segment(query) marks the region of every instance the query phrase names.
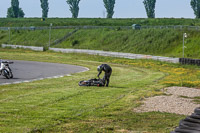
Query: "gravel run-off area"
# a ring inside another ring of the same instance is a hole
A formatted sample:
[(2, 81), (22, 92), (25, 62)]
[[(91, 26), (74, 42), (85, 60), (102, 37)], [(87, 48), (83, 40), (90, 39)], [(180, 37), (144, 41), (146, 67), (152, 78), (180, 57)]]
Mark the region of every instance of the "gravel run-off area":
[(200, 97), (200, 89), (191, 88), (183, 87), (169, 87), (164, 89), (164, 93), (167, 95), (158, 96), (147, 98), (143, 101), (143, 104), (139, 107), (134, 109), (133, 111), (136, 112), (154, 112), (152, 111), (161, 112), (165, 112), (178, 114), (185, 115), (191, 115), (196, 107), (200, 107), (200, 104), (194, 103), (193, 101), (195, 97)]

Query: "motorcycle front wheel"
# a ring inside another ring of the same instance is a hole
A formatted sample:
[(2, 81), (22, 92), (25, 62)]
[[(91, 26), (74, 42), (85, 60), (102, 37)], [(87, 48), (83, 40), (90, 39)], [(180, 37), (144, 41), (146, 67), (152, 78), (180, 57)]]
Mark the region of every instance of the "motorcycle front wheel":
[(13, 78), (13, 75), (11, 69), (9, 67), (9, 77), (12, 78)]

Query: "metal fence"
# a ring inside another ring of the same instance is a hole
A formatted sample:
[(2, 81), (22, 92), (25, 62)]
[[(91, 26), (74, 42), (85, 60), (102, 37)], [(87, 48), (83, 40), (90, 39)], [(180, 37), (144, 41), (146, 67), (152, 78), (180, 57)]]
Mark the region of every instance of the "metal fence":
[(172, 29), (185, 30), (200, 30), (200, 26), (188, 26), (177, 25), (173, 26), (141, 26), (142, 29)]
[[(111, 29), (119, 29), (117, 28), (124, 29), (135, 29), (131, 26), (52, 26), (51, 28), (53, 29), (102, 29), (106, 28)], [(173, 26), (141, 26), (140, 29), (170, 29), (187, 30), (200, 30), (200, 26), (189, 26), (179, 25), (175, 25)], [(49, 26), (39, 27), (32, 26), (28, 27), (0, 27), (0, 30), (45, 30), (50, 28), (50, 27), (51, 26), (47, 27)]]

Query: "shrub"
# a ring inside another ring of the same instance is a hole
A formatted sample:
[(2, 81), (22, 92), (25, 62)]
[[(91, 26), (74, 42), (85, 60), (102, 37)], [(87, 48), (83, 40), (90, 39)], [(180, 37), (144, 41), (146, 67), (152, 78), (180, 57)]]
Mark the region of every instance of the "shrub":
[(79, 41), (77, 40), (73, 40), (71, 44), (73, 47), (78, 44), (79, 44)]

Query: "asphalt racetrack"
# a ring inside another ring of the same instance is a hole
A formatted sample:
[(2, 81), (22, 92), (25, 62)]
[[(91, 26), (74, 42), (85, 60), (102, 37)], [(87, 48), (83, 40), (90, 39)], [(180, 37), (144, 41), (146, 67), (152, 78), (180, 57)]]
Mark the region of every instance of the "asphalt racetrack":
[(13, 79), (7, 79), (1, 75), (0, 78), (0, 85), (7, 84), (17, 83), (26, 82), (30, 82), (36, 80), (41, 80), (47, 78), (56, 78), (60, 77), (74, 73), (83, 72), (88, 70), (87, 68), (79, 66), (63, 64), (51, 63), (40, 62), (26, 61), (14, 61), (13, 60), (14, 64), (10, 64), (10, 68), (12, 69), (13, 75)]

